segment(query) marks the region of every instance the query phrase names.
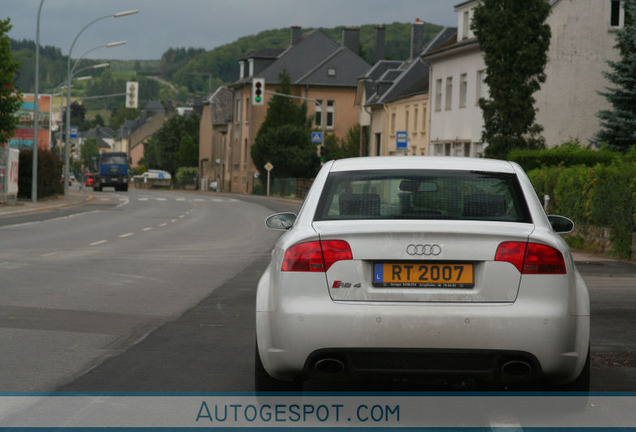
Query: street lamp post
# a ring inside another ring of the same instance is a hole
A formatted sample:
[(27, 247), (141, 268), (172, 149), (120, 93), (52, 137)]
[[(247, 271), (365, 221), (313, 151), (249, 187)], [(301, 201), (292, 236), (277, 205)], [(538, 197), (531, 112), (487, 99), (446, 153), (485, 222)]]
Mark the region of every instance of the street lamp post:
[[(71, 80), (72, 76), (71, 61), (72, 52), (75, 44), (80, 36), (88, 27), (101, 20), (109, 18), (118, 18), (138, 13), (138, 10), (131, 10), (129, 11), (119, 12), (112, 15), (106, 15), (95, 19), (83, 27), (75, 37), (70, 47), (67, 62), (67, 100), (66, 123), (65, 156), (64, 157), (65, 164), (64, 183), (64, 195), (68, 196), (69, 163), (70, 124), (70, 110), (71, 88)], [(122, 44), (118, 42), (111, 45), (112, 46), (118, 46)], [(77, 61), (72, 68), (74, 69), (77, 64)], [(85, 55), (89, 52), (87, 51), (84, 55)]]
[(44, 1), (45, 0), (41, 0), (38, 10), (36, 26), (36, 46), (35, 61), (34, 106), (34, 117), (33, 140), (33, 144), (32, 179), (32, 186), (31, 193), (33, 202), (37, 202), (37, 175), (38, 141), (38, 132), (39, 126), (38, 122), (39, 108), (39, 50), (40, 28), (40, 19), (41, 11)]

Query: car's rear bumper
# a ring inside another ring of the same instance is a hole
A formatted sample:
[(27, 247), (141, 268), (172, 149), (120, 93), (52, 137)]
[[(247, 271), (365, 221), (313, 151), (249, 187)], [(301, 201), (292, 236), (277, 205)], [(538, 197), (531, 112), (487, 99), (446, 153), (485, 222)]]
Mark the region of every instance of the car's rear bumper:
[[(345, 374), (370, 373), (431, 374), (473, 376), (503, 382), (510, 381), (502, 378), (499, 370), (510, 358), (523, 359), (532, 365), (532, 379), (543, 376), (555, 383), (570, 382), (580, 374), (587, 356), (589, 340), (589, 316), (573, 316), (558, 305), (525, 303), (449, 305), (445, 304), (335, 303), (330, 299), (304, 297), (281, 304), (276, 312), (256, 312), (259, 350), (264, 365), (269, 374), (277, 378), (289, 380), (314, 374), (317, 361), (334, 355), (343, 361)], [(480, 360), (485, 366), (470, 366)]]

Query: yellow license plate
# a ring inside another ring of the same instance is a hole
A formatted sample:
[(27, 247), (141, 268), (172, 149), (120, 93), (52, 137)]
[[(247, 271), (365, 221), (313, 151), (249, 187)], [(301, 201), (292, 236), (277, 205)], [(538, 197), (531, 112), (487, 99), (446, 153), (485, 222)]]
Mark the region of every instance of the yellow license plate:
[(373, 285), (377, 287), (403, 287), (426, 288), (470, 288), (474, 287), (474, 269), (473, 264), (457, 263), (374, 263)]

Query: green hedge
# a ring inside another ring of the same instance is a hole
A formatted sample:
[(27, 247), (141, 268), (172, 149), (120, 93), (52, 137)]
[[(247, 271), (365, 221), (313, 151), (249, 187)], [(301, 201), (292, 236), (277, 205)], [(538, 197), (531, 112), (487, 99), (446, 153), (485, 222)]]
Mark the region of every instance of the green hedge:
[[(63, 193), (63, 183), (61, 182), (62, 168), (62, 161), (54, 151), (38, 149), (38, 162), (37, 193), (38, 199), (57, 195)], [(19, 160), (18, 198), (27, 199), (31, 199), (32, 187), (33, 150), (29, 148), (20, 148)]]
[(176, 177), (177, 183), (183, 185), (195, 185), (198, 169), (197, 167), (181, 167), (177, 169)]
[(558, 147), (541, 150), (525, 150), (517, 149), (510, 152), (508, 159), (518, 163), (527, 171), (544, 167), (557, 166), (567, 166), (584, 165), (590, 167), (600, 164), (605, 165), (609, 165), (618, 160), (624, 158), (624, 154), (604, 149), (597, 150), (581, 147), (577, 140), (573, 140)]
[(612, 228), (612, 253), (621, 258), (630, 258), (631, 252), (632, 234), (636, 225), (636, 162), (615, 161), (609, 165), (598, 165), (591, 167), (581, 165), (569, 167), (559, 166), (531, 170), (528, 174), (539, 196), (549, 195), (551, 199), (549, 213), (563, 215), (571, 218), (578, 224)]

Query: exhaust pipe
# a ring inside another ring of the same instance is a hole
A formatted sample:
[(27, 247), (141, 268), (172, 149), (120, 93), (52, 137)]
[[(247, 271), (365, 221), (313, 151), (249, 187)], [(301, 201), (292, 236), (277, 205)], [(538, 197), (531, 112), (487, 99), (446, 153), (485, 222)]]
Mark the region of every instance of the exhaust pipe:
[(339, 360), (332, 358), (324, 358), (317, 361), (314, 366), (314, 369), (318, 372), (322, 374), (328, 374), (332, 375), (341, 373), (344, 371), (345, 367), (343, 362)]
[(532, 371), (532, 366), (528, 362), (519, 360), (513, 360), (505, 363), (501, 366), (501, 372), (503, 376), (514, 378), (525, 378), (531, 375)]

